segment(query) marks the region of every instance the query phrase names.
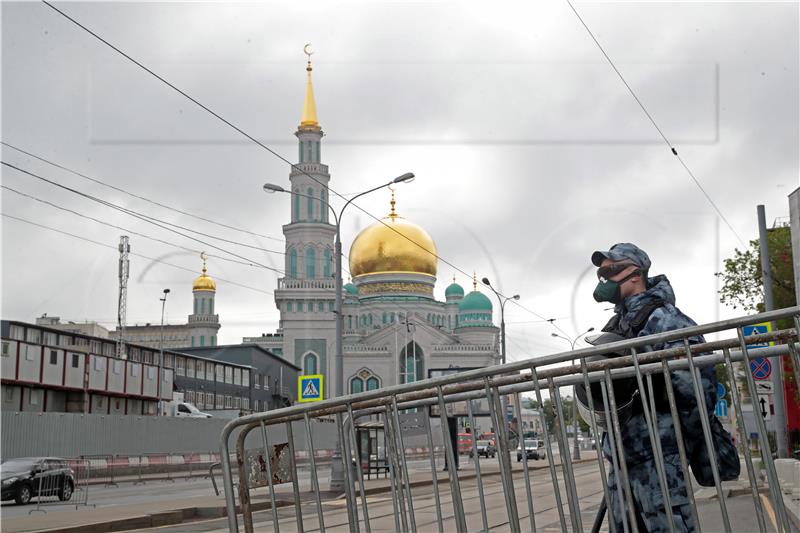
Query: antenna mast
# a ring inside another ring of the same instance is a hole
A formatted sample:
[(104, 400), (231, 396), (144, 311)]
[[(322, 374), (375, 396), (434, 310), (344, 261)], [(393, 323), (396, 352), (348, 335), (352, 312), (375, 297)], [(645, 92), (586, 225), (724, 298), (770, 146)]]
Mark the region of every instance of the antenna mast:
[(119, 285), (118, 308), (118, 330), (116, 356), (119, 359), (126, 359), (125, 340), (126, 313), (127, 301), (127, 289), (129, 274), (129, 256), (130, 248), (128, 236), (124, 235), (120, 237), (119, 250), (120, 254), (119, 261)]

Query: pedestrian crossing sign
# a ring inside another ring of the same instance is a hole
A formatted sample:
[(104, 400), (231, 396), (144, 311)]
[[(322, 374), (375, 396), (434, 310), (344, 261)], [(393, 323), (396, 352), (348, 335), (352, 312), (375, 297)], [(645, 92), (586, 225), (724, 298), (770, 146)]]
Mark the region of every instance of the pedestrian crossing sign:
[(323, 390), (324, 376), (320, 374), (316, 375), (302, 375), (298, 376), (298, 402), (312, 402), (321, 401), (323, 398)]

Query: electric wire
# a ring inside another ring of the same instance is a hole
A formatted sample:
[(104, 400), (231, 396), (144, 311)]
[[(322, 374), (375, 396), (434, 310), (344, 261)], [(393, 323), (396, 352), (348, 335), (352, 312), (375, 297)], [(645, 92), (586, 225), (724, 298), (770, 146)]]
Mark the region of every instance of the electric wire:
[[(135, 235), (176, 248), (198, 254), (202, 251), (186, 247), (179, 244), (167, 241), (120, 226), (113, 224), (79, 212), (15, 189), (6, 185), (2, 185), (1, 188), (32, 200), (95, 222), (105, 226), (120, 230), (130, 234)], [(207, 254), (207, 257), (221, 260), (247, 266), (256, 267), (254, 264), (213, 254)]]
[(285, 276), (285, 272), (261, 263), (236, 253), (186, 234), (180, 232), (176, 230), (153, 221), (152, 217), (148, 217), (131, 210), (61, 184), (11, 164), (4, 161), (0, 161), (3, 165), (59, 188), (66, 190), (72, 193), (91, 200), (166, 230), (177, 234), (185, 238), (190, 239), (253, 264)]
[[(119, 247), (101, 242), (56, 228), (35, 222), (3, 212), (0, 213), (3, 217), (11, 219), (54, 232), (117, 251)], [(130, 252), (130, 254), (151, 261), (196, 274), (195, 270), (141, 254)], [(274, 295), (273, 292), (261, 289), (215, 276), (215, 280), (237, 286), (269, 295)]]
[(605, 50), (574, 6), (570, 0), (565, 0), (610, 65), (656, 130), (670, 150), (680, 163), (721, 219), (722, 219), (743, 247), (747, 247), (744, 241), (725, 216), (680, 155), (677, 150), (671, 143), (648, 110), (644, 104), (636, 94)]
[(175, 212), (222, 227), (255, 236), (272, 240), (283, 243), (282, 239), (229, 225), (224, 223), (203, 217), (172, 206), (167, 205), (129, 191), (120, 187), (113, 185), (74, 170), (24, 149), (18, 147), (4, 141), (0, 141), (1, 144), (28, 156), (92, 182), (160, 207)]

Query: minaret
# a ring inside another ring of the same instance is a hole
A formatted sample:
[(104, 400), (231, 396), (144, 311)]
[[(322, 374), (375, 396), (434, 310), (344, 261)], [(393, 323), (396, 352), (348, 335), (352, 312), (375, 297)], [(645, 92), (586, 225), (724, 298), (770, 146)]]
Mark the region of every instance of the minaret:
[(207, 273), (205, 253), (201, 253), (202, 265), (202, 274), (193, 282), (193, 312), (188, 318), (188, 324), (191, 346), (217, 346), (217, 333), (220, 328), (219, 317), (214, 311), (216, 288), (216, 283)]
[(291, 219), (283, 228), (286, 243), (285, 276), (279, 280), (274, 299), (281, 315), (279, 334), (283, 334), (283, 357), (303, 368), (304, 375), (315, 369), (316, 373), (329, 374), (328, 346), (332, 346), (334, 331), (334, 241), (336, 229), (329, 221), (328, 167), (321, 160), (321, 141), (324, 135), (318, 120), (313, 88), (310, 45), (305, 45), (304, 52), (307, 56), (305, 95), (300, 123), (295, 134), (298, 140), (298, 162), (292, 167), (289, 178), (292, 194), (286, 196), (291, 203)]

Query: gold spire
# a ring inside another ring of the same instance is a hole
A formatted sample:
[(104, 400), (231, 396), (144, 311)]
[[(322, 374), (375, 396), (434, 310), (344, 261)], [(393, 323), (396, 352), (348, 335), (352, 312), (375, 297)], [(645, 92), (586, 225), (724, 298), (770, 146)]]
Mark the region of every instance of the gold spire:
[(193, 291), (201, 291), (216, 292), (216, 284), (212, 277), (207, 275), (206, 258), (205, 253), (202, 251), (200, 255), (203, 263), (202, 270), (202, 274), (197, 278), (195, 280), (193, 284)]
[(394, 188), (390, 186), (389, 188), (391, 191), (391, 198), (390, 202), (391, 210), (389, 216), (391, 218), (395, 218), (398, 216), (395, 210), (396, 201), (395, 200), (395, 193)]
[(313, 88), (311, 72), (312, 72), (311, 59), (310, 43), (305, 45), (303, 50), (307, 57), (307, 79), (305, 99), (299, 129), (303, 130), (320, 131), (320, 126), (317, 117)]
[(475, 271), (473, 271), (473, 291), (477, 291), (477, 279)]

